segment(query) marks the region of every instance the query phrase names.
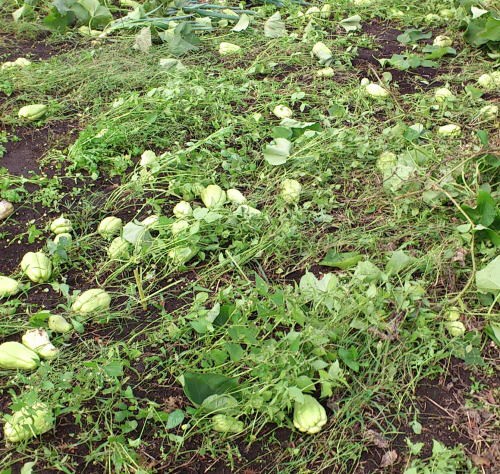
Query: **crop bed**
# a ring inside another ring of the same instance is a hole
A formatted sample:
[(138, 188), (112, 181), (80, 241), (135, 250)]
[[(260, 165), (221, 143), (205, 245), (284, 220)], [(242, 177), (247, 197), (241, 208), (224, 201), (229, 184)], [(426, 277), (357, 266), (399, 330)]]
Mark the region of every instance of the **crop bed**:
[(494, 1), (383, 0), (208, 2), (191, 1), (67, 0), (59, 2), (6, 0), (0, 8), (0, 369), (0, 473), (293, 473), (492, 474), (500, 463), (498, 350), (500, 345), (499, 93), (500, 14)]

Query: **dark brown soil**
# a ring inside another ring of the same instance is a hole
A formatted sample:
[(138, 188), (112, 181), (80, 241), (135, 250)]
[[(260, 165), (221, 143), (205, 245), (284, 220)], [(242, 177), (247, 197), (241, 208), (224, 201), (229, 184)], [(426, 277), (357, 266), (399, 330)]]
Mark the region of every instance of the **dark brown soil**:
[[(359, 77), (368, 77), (374, 80), (378, 80), (384, 72), (390, 72), (393, 79), (393, 84), (398, 84), (400, 94), (409, 94), (432, 88), (440, 84), (435, 78), (443, 72), (443, 68), (429, 68), (421, 67), (405, 71), (392, 68), (383, 68), (377, 59), (391, 58), (393, 54), (402, 54), (407, 48), (396, 39), (403, 31), (394, 28), (387, 24), (374, 21), (363, 26), (363, 32), (371, 36), (375, 39), (378, 48), (374, 50), (363, 48), (358, 48), (358, 57), (353, 60), (352, 63)], [(420, 42), (420, 44), (425, 44), (425, 42)]]
[(60, 43), (58, 44), (46, 42), (47, 35), (43, 35), (38, 39), (20, 39), (10, 34), (0, 33), (0, 62), (8, 61), (12, 61), (20, 57), (24, 57), (31, 60), (44, 60), (68, 50), (72, 47), (66, 43)]
[[(8, 131), (9, 142), (5, 145), (6, 151), (0, 162), (0, 167), (7, 169), (8, 173), (14, 176), (32, 177), (42, 173), (48, 176), (53, 176), (56, 171), (50, 168), (40, 169), (40, 161), (48, 150), (65, 147), (72, 139), (78, 131), (77, 126), (70, 122), (52, 122), (40, 128), (22, 127)], [(26, 234), (32, 225), (38, 229), (43, 229), (49, 217), (46, 210), (41, 204), (33, 205), (26, 205), (22, 203), (14, 203), (15, 212), (7, 221), (0, 223), (0, 227), (3, 237), (0, 241), (0, 250), (2, 258), (0, 260), (0, 274), (8, 275), (16, 271), (21, 258), (27, 252), (36, 250), (41, 246), (37, 241), (30, 242)], [(36, 190), (37, 186), (27, 183), (23, 186), (29, 192)], [(23, 233), (24, 238), (15, 238)]]
[[(495, 419), (494, 411), (498, 406), (498, 400), (495, 400), (494, 392), (500, 388), (500, 378), (498, 374), (490, 379), (480, 375), (473, 376), (471, 371), (460, 360), (452, 359), (445, 375), (433, 380), (423, 378), (415, 392), (414, 400), (419, 422), (422, 426), (422, 432), (416, 435), (408, 425), (401, 426), (399, 435), (384, 448), (371, 446), (365, 454), (356, 472), (358, 474), (365, 474), (381, 472), (396, 474), (403, 472), (408, 455), (407, 438), (413, 443), (424, 442), (424, 447), (418, 457), (425, 458), (431, 456), (433, 440), (438, 441), (450, 448), (461, 446), (477, 466), (481, 466), (484, 474), (492, 474), (496, 472), (494, 466), (500, 464), (500, 454), (498, 447), (500, 437), (492, 421)], [(488, 389), (474, 398), (470, 396), (473, 378), (481, 378)], [(392, 450), (399, 456), (394, 464), (384, 470), (381, 466), (383, 455)], [(466, 407), (467, 401), (475, 398), (487, 403), (481, 410)]]
[[(58, 122), (51, 122), (40, 128), (22, 127), (8, 130), (9, 142), (5, 145), (6, 151), (4, 155), (0, 160), (0, 166), (6, 168), (11, 175), (28, 177), (33, 171), (36, 175), (40, 170), (39, 165), (40, 160), (49, 149), (62, 148), (74, 139), (78, 130), (77, 125), (72, 122), (60, 121)], [(49, 176), (53, 173), (47, 170)]]

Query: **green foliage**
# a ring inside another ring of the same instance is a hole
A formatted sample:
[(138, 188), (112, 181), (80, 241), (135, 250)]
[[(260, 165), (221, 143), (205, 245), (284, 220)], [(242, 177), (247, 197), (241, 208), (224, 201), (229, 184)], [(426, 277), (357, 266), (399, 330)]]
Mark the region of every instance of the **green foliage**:
[[(498, 300), (498, 206), (495, 122), (477, 112), (489, 103), (494, 75), (476, 83), (481, 74), (492, 72), (492, 62), (457, 40), (454, 47), (424, 45), (437, 26), (454, 40), (465, 8), (442, 10), (442, 2), (336, 2), (329, 18), (307, 13), (294, 2), (266, 2), (255, 16), (236, 7), (194, 2), (88, 3), (64, 1), (53, 6), (47, 21), (60, 31), (83, 25), (81, 35), (103, 28), (102, 38), (55, 33), (48, 41), (56, 48), (62, 38), (79, 46), (23, 68), (2, 70), (2, 125), (19, 128), (18, 109), (28, 103), (51, 103), (46, 122), (28, 124), (33, 136), (69, 120), (77, 135), (66, 149), (52, 140), (39, 166), (50, 175), (14, 176), (3, 169), (0, 181), (1, 198), (15, 202), (16, 210), (0, 233), (8, 251), (29, 244), (50, 255), (55, 270), (49, 284), (34, 286), (20, 276), (12, 259), (8, 272), (21, 282), (20, 292), (0, 302), (0, 336), (12, 340), (33, 327), (51, 331), (51, 312), (71, 321), (72, 331), (50, 333), (61, 355), (28, 374), (1, 371), (0, 389), (14, 410), (40, 399), (54, 409), (56, 431), (34, 443), (0, 448), (6, 469), (17, 469), (16, 459), (27, 459), (68, 472), (89, 469), (100, 472), (147, 473), (160, 469), (190, 468), (193, 444), (205, 466), (217, 459), (232, 472), (261, 465), (247, 464), (245, 446), (265, 449), (280, 472), (349, 472), (369, 446), (363, 433), (376, 429), (389, 439), (409, 423), (415, 435), (429, 429), (426, 417), (415, 414), (413, 393), (420, 380), (445, 371), (450, 359), (485, 377), (493, 368), (482, 350), (500, 339), (495, 317)], [(460, 451), (437, 444), (430, 459), (415, 459), (424, 451), (421, 443), (408, 444), (408, 469), (439, 473), (474, 471)], [(325, 410), (328, 421), (315, 436), (302, 436), (293, 426), (293, 407), (307, 396), (314, 396)], [(87, 313), (77, 314), (71, 300), (93, 286), (111, 292), (100, 315), (91, 303)], [(54, 242), (46, 218), (64, 213), (75, 225), (72, 241)], [(48, 7), (44, 2), (5, 27), (10, 31), (36, 31)], [(383, 61), (398, 73), (359, 67), (365, 58), (402, 44), (409, 49)], [(124, 226), (113, 234), (124, 251), (110, 259), (109, 238), (98, 230), (100, 221), (118, 215)], [(202, 191), (209, 185), (239, 189), (245, 202), (210, 202)], [(317, 41), (327, 43), (334, 76), (324, 76), (310, 50)], [(372, 101), (358, 84), (364, 75), (390, 92), (384, 101)], [(223, 40), (242, 47), (239, 55), (221, 57), (215, 54)], [(450, 123), (462, 127), (460, 137), (439, 136), (436, 130)], [(271, 112), (281, 105), (293, 114), (282, 121)], [(436, 76), (417, 75), (414, 68), (433, 65)], [(438, 83), (453, 93), (438, 101), (434, 93)], [(392, 30), (379, 32), (380, 23), (403, 30), (395, 43)], [(34, 222), (26, 210), (45, 206)], [(71, 431), (64, 443), (59, 443), (62, 426)]]
[(62, 31), (71, 26), (75, 25), (86, 25), (91, 28), (95, 29), (104, 27), (111, 21), (112, 17), (110, 10), (104, 6), (97, 0), (54, 0), (52, 9), (44, 20), (45, 25), (52, 29)]

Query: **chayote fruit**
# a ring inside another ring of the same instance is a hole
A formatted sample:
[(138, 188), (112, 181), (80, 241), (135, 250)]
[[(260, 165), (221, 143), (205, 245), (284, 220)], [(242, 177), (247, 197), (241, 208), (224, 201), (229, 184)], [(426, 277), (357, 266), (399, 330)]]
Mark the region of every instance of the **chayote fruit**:
[(52, 265), (50, 260), (43, 252), (27, 252), (24, 256), (21, 262), (21, 269), (28, 277), (32, 281), (36, 283), (42, 283), (47, 281), (50, 279), (52, 272)]
[(323, 406), (313, 397), (309, 395), (304, 395), (304, 403), (295, 402), (294, 408), (293, 423), (298, 430), (305, 433), (312, 434), (318, 433), (325, 424), (326, 424), (327, 420), (326, 412)]
[(72, 306), (72, 310), (77, 313), (86, 314), (94, 312), (98, 312), (107, 310), (110, 306), (111, 298), (109, 294), (103, 289), (91, 289), (82, 293), (77, 297)]

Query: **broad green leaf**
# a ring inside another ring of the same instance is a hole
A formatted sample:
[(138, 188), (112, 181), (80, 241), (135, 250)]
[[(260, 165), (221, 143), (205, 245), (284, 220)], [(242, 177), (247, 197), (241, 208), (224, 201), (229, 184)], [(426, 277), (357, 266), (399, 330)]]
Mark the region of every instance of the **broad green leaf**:
[(107, 7), (101, 5), (98, 0), (80, 0), (74, 4), (71, 9), (76, 15), (82, 24), (87, 24), (91, 28), (98, 28), (107, 25), (112, 19), (111, 13)]
[(397, 274), (409, 266), (415, 260), (414, 257), (410, 256), (401, 250), (398, 250), (393, 252), (386, 266), (386, 271), (390, 274)]
[(461, 206), (463, 210), (475, 224), (480, 224), (485, 227), (490, 227), (494, 223), (497, 218), (498, 214), (496, 202), (489, 192), (481, 189), (478, 192), (476, 203), (477, 203), (476, 208), (472, 208), (466, 205)]
[(76, 3), (78, 3), (87, 10), (88, 13), (93, 17), (99, 11), (99, 7), (101, 6), (100, 2), (97, 0), (80, 0)]
[(49, 14), (43, 19), (43, 24), (51, 30), (63, 32), (67, 27), (75, 22), (75, 16), (73, 12), (69, 10), (66, 12), (62, 13), (55, 7), (50, 10)]
[(278, 127), (273, 127), (272, 132), (272, 137), (276, 139), (277, 138), (284, 138), (288, 140), (292, 138), (293, 136), (293, 131), (289, 128), (281, 126), (276, 126)]
[(354, 266), (363, 259), (362, 255), (356, 252), (350, 252), (338, 253), (337, 251), (332, 249), (326, 255), (323, 260), (319, 262), (320, 265), (332, 267), (342, 269), (346, 269), (350, 268)]
[(339, 348), (338, 350), (338, 354), (340, 358), (349, 368), (355, 372), (359, 371), (360, 366), (357, 360), (359, 356), (356, 347), (350, 347), (349, 349)]
[(115, 361), (110, 361), (103, 366), (103, 369), (106, 374), (111, 377), (119, 377), (123, 375), (123, 364), (122, 362), (118, 360), (113, 360)]
[(290, 399), (294, 401), (299, 403), (303, 403), (304, 401), (304, 396), (302, 392), (298, 387), (294, 386), (287, 388), (287, 393)]
[(425, 33), (420, 30), (416, 29), (407, 29), (405, 32), (397, 36), (397, 40), (402, 43), (406, 45), (406, 44), (415, 43), (423, 39), (428, 39), (432, 37), (432, 32)]
[(185, 417), (185, 415), (183, 411), (179, 409), (177, 409), (169, 413), (166, 425), (166, 429), (172, 429), (180, 425), (183, 421)]
[(238, 362), (242, 358), (245, 353), (245, 352), (241, 345), (236, 343), (226, 343), (225, 342), (224, 347), (227, 351), (229, 354), (230, 359), (234, 362)]
[(151, 235), (145, 226), (133, 222), (129, 222), (124, 226), (123, 231), (123, 238), (130, 243), (134, 245), (149, 245), (152, 240)]
[(375, 282), (381, 279), (382, 273), (380, 269), (374, 264), (368, 260), (358, 263), (355, 271), (354, 278), (366, 282), (370, 283)]
[(167, 35), (166, 33), (163, 38), (169, 43), (169, 48), (172, 54), (178, 56), (182, 55), (190, 51), (198, 49), (198, 46), (200, 42), (199, 38), (193, 33), (193, 27), (187, 23), (181, 23), (175, 27), (174, 31)]
[(422, 49), (423, 53), (429, 53), (425, 55), (425, 59), (430, 60), (435, 59), (439, 59), (446, 55), (456, 55), (456, 50), (453, 48), (448, 46), (444, 47), (440, 46), (428, 45)]
[(497, 294), (500, 290), (500, 255), (493, 260), (485, 267), (481, 270), (476, 273), (476, 285), (479, 291), (486, 293), (492, 293)]
[[(492, 13), (488, 13), (470, 21), (463, 38), (469, 43), (476, 47), (479, 47), (488, 43), (495, 43), (500, 42), (500, 19), (493, 16)], [(495, 48), (498, 49), (498, 44)]]
[(199, 220), (204, 220), (208, 213), (210, 212), (209, 209), (208, 209), (204, 207), (199, 207), (194, 209), (193, 214), (194, 219)]
[(52, 3), (53, 7), (62, 15), (63, 15), (69, 12), (72, 12), (72, 9), (71, 9), (75, 2), (74, 0), (54, 0)]
[(312, 272), (307, 272), (300, 278), (299, 287), (303, 295), (311, 299), (315, 299), (323, 294), (327, 294), (335, 290), (338, 285), (338, 280), (336, 276), (331, 273), (326, 274), (321, 278), (317, 278)]
[(500, 346), (500, 324), (495, 322), (491, 322), (488, 326), (485, 327), (485, 332), (495, 343), (499, 348)]
[(276, 12), (265, 22), (264, 27), (264, 33), (265, 37), (273, 38), (277, 38), (282, 37), (287, 35), (285, 24), (281, 19), (281, 16), (279, 12)]
[(274, 166), (281, 165), (287, 162), (292, 150), (292, 143), (288, 139), (282, 138), (276, 138), (271, 144), (267, 144), (263, 152), (264, 158), (269, 164)]
[(232, 414), (236, 414), (238, 407), (239, 403), (232, 395), (226, 394), (215, 394), (211, 395), (204, 399), (200, 407), (204, 412), (211, 414), (217, 413)]
[(235, 391), (238, 387), (238, 379), (229, 377), (219, 374), (186, 372), (183, 376), (183, 388), (186, 395), (193, 404), (197, 405), (201, 405), (206, 398), (212, 395), (228, 393)]
[(293, 137), (297, 138), (301, 136), (308, 131), (321, 132), (321, 125), (316, 122), (301, 122), (291, 118), (284, 118), (280, 123), (280, 127), (284, 127), (292, 130)]

